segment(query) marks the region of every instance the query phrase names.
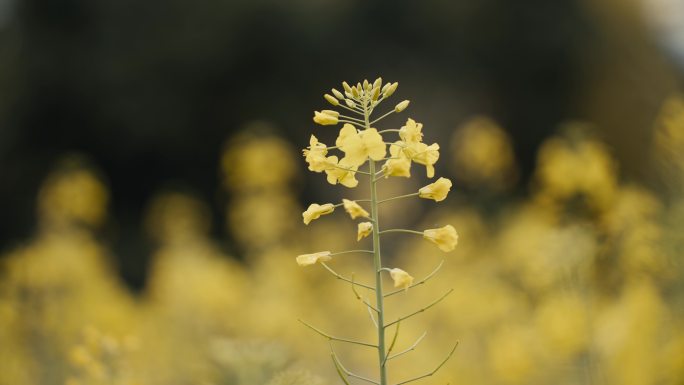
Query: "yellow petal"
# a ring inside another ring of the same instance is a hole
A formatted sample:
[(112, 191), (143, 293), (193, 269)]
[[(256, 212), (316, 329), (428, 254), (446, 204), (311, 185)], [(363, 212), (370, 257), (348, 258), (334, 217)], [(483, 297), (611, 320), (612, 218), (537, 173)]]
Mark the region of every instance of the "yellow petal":
[(441, 228), (424, 230), (423, 237), (429, 241), (437, 245), (440, 250), (447, 252), (454, 250), (458, 242), (458, 235), (454, 227), (450, 225), (447, 225)]
[(316, 252), (318, 253), (306, 254), (300, 255), (296, 257), (296, 261), (299, 266), (307, 266), (315, 264), (317, 262), (326, 262), (332, 259), (330, 251)]
[(343, 199), (343, 205), (346, 212), (350, 214), (352, 220), (358, 217), (369, 217), (369, 213), (365, 210), (357, 203), (353, 201), (347, 199)]
[(405, 271), (397, 268), (394, 268), (389, 271), (391, 277), (394, 281), (394, 287), (401, 287), (407, 290), (413, 282), (414, 278)]
[(306, 211), (302, 213), (304, 223), (308, 225), (311, 221), (319, 218), (320, 216), (334, 212), (334, 206), (331, 202), (323, 205), (319, 205), (315, 203), (309, 206)]
[(427, 199), (432, 199), (438, 202), (444, 200), (447, 196), (452, 186), (452, 182), (448, 179), (442, 177), (433, 183), (423, 187), (419, 191), (419, 197)]
[(372, 232), (373, 227), (371, 222), (362, 222), (358, 224), (357, 229), (357, 241), (359, 241), (364, 238), (371, 234)]

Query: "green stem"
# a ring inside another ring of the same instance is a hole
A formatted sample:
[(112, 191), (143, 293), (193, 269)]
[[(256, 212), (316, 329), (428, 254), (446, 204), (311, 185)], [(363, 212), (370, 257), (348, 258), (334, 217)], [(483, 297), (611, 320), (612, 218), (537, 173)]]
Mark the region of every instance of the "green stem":
[(385, 199), (378, 201), (378, 203), (382, 203), (390, 201), (404, 198), (411, 197), (419, 195), (419, 191), (415, 193), (407, 194), (399, 196), (397, 196)]
[(421, 235), (425, 234), (423, 232), (405, 229), (387, 229), (389, 230), (384, 230), (379, 232), (379, 234), (383, 234), (395, 232), (409, 233), (414, 234)]
[[(369, 158), (370, 189), (371, 211), (371, 217), (374, 224), (372, 232), (374, 257), (374, 264), (376, 279), (375, 289), (376, 297), (378, 345), (378, 361), (380, 373), (380, 385), (387, 385), (386, 357), (385, 342), (384, 307), (384, 301), (382, 279), (382, 267), (380, 245), (380, 237), (378, 215), (377, 181), (373, 177), (376, 171), (375, 161)], [(371, 116), (364, 103), (364, 114), (366, 129), (370, 128), (369, 116)]]

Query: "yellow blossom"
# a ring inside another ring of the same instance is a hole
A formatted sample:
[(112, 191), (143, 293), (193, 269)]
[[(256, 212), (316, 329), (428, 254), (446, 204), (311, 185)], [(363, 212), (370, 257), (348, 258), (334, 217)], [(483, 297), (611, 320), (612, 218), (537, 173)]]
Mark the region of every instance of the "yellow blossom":
[(423, 143), (417, 143), (414, 145), (409, 146), (403, 150), (410, 157), (412, 161), (426, 166), (427, 175), (428, 179), (434, 176), (434, 165), (439, 158), (439, 145), (435, 143), (429, 146)]
[(319, 205), (315, 203), (310, 205), (306, 211), (302, 213), (304, 223), (308, 225), (311, 221), (319, 218), (320, 216), (334, 212), (334, 204), (330, 203)]
[(447, 225), (441, 228), (424, 230), (423, 237), (437, 245), (440, 250), (447, 252), (454, 250), (458, 242), (458, 235), (454, 227), (450, 225)]
[(362, 222), (358, 224), (357, 229), (357, 241), (359, 241), (364, 238), (371, 234), (373, 227), (371, 222)]
[(348, 140), (357, 136), (358, 132), (356, 128), (352, 124), (346, 123), (340, 130), (338, 137), (336, 140), (335, 145), (340, 148), (345, 145)]
[(447, 196), (449, 191), (452, 186), (452, 182), (446, 178), (440, 177), (437, 181), (431, 184), (425, 186), (419, 189), (419, 198), (433, 199), (437, 202), (444, 200)]
[(296, 257), (296, 261), (299, 266), (307, 266), (315, 264), (317, 262), (326, 262), (332, 260), (331, 251), (322, 251), (310, 254), (306, 254), (300, 255)]
[(343, 199), (343, 203), (345, 211), (350, 214), (351, 218), (354, 219), (358, 217), (369, 217), (369, 213), (365, 210), (357, 203), (353, 201), (347, 199)]
[(340, 138), (343, 134), (342, 129), (338, 138), (338, 142), (341, 150), (345, 153), (345, 157), (350, 165), (361, 166), (369, 157), (374, 160), (380, 160), (386, 156), (386, 146), (382, 137), (375, 128), (370, 128), (354, 134), (349, 131), (345, 132), (346, 137)]
[(393, 176), (402, 177), (410, 177), (411, 160), (405, 155), (399, 145), (390, 145), (390, 159), (387, 160), (383, 166), (382, 170), (385, 177)]
[(389, 272), (391, 277), (394, 281), (394, 287), (402, 287), (407, 291), (410, 286), (413, 282), (414, 278), (405, 271), (401, 269), (397, 268), (392, 268)]
[(332, 110), (323, 110), (321, 111), (316, 111), (313, 119), (314, 122), (321, 125), (333, 125), (338, 124), (339, 112)]
[(317, 138), (312, 134), (310, 140), (310, 145), (308, 149), (304, 149), (303, 152), (306, 161), (309, 165), (308, 170), (316, 172), (321, 172), (325, 170), (328, 166), (326, 161), (327, 147), (324, 143), (318, 142)]
[(339, 183), (346, 187), (352, 188), (358, 186), (358, 181), (355, 177), (355, 172), (358, 168), (358, 166), (351, 165), (346, 158), (344, 158), (338, 162), (337, 156), (331, 156), (326, 159), (329, 167), (326, 169), (327, 179), (329, 183), (335, 185)]
[(402, 140), (403, 141), (408, 144), (413, 144), (421, 142), (423, 137), (422, 128), (423, 127), (422, 123), (417, 123), (414, 119), (409, 118), (404, 126), (401, 127), (399, 131), (399, 135)]

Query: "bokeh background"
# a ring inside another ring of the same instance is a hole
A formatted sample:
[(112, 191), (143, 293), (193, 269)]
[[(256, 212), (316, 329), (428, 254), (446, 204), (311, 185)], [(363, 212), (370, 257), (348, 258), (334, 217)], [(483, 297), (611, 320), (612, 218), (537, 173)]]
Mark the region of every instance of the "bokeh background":
[[(312, 132), (331, 143), (335, 129), (313, 125), (312, 112), (326, 107), (321, 95), (342, 81), (382, 78), (400, 83), (395, 99), (411, 99), (408, 115), (423, 123), (427, 142), (442, 145), (438, 173), (455, 181), (449, 200), (438, 204), (407, 201), (386, 206), (383, 223), (419, 229), (452, 222), (461, 236), (457, 250), (445, 256), (416, 238), (389, 238), (385, 260), (421, 278), (444, 258), (441, 274), (390, 303), (392, 314), (419, 307), (452, 286), (456, 291), (441, 304), (403, 327), (399, 344), (406, 348), (425, 328), (429, 334), (418, 350), (391, 368), (393, 382), (432, 368), (448, 350), (445, 341), (461, 340), (453, 360), (428, 382), (460, 384), (683, 384), (684, 372), (684, 195), (684, 4), (681, 0), (367, 1), (337, 0), (254, 1), (0, 0), (0, 384), (325, 384), (337, 382), (326, 343), (296, 321), (302, 317), (335, 334), (372, 338), (371, 323), (348, 287), (318, 268), (297, 269), (293, 256), (306, 252), (355, 248), (355, 225), (338, 212), (304, 227), (300, 212), (310, 203), (364, 197), (364, 192), (327, 184), (321, 175), (308, 173), (300, 152)], [(389, 180), (383, 186), (385, 196), (410, 192), (430, 182), (415, 170), (413, 179)], [(339, 346), (347, 365), (371, 376), (373, 355)], [(341, 272), (362, 271), (368, 261), (354, 257), (335, 262)], [(400, 128), (407, 115), (388, 118), (381, 128)]]

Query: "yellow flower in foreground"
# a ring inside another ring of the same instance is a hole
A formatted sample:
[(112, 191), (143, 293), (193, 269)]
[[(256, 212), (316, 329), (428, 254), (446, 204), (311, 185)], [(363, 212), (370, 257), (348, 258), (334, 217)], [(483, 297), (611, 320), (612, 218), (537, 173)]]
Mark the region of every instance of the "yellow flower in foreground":
[(326, 168), (327, 179), (330, 184), (335, 185), (339, 183), (349, 188), (357, 187), (358, 181), (355, 176), (358, 166), (349, 164), (348, 160), (344, 158), (338, 162), (337, 156), (331, 156), (327, 158), (328, 169)]
[(362, 222), (358, 224), (357, 238), (357, 242), (364, 238), (371, 234), (373, 227), (371, 222)]
[(351, 164), (355, 166), (361, 166), (369, 157), (374, 160), (380, 160), (386, 156), (386, 146), (382, 137), (375, 128), (370, 128), (353, 134), (349, 131), (343, 133), (344, 129), (340, 131), (340, 135), (336, 143), (340, 146), (340, 150), (345, 153), (345, 159)]
[(410, 177), (411, 160), (407, 158), (399, 145), (390, 145), (390, 155), (391, 159), (388, 159), (383, 166), (382, 170), (385, 177), (393, 176), (402, 177)]
[(332, 260), (331, 251), (321, 251), (323, 252), (318, 252), (310, 254), (306, 254), (300, 255), (296, 257), (296, 261), (299, 266), (307, 266), (315, 264), (317, 262), (326, 262)]
[(449, 191), (452, 186), (452, 182), (446, 178), (440, 177), (437, 181), (431, 184), (425, 186), (419, 189), (419, 198), (433, 199), (437, 202), (444, 200), (447, 196)]
[(311, 135), (309, 148), (302, 150), (306, 161), (309, 165), (308, 170), (316, 172), (322, 172), (328, 167), (326, 159), (327, 149), (326, 145), (318, 141), (314, 135)]
[(406, 125), (401, 127), (399, 131), (399, 135), (402, 140), (406, 143), (413, 144), (421, 142), (423, 137), (422, 128), (423, 127), (422, 123), (418, 123), (414, 120), (410, 118), (406, 121)]
[(409, 287), (413, 282), (414, 278), (402, 269), (396, 268), (392, 268), (389, 272), (391, 277), (394, 281), (394, 287), (402, 287), (407, 291)]
[(315, 203), (309, 206), (306, 211), (302, 213), (304, 223), (308, 225), (311, 221), (319, 218), (320, 216), (334, 212), (334, 204), (330, 203), (319, 205)]
[(346, 212), (350, 214), (351, 218), (354, 219), (358, 217), (369, 217), (369, 213), (365, 210), (357, 203), (353, 201), (347, 199), (343, 199), (343, 205)]
[(321, 125), (333, 125), (338, 124), (339, 112), (332, 110), (323, 110), (321, 111), (316, 111), (313, 119), (314, 122)]
[(423, 237), (437, 245), (440, 250), (447, 252), (454, 250), (458, 242), (458, 235), (454, 227), (450, 225), (447, 225), (441, 228), (424, 230)]
[(427, 176), (430, 178), (434, 176), (434, 165), (439, 158), (439, 146), (436, 142), (429, 146), (423, 143), (417, 143), (404, 149), (404, 152), (415, 162), (426, 166)]

